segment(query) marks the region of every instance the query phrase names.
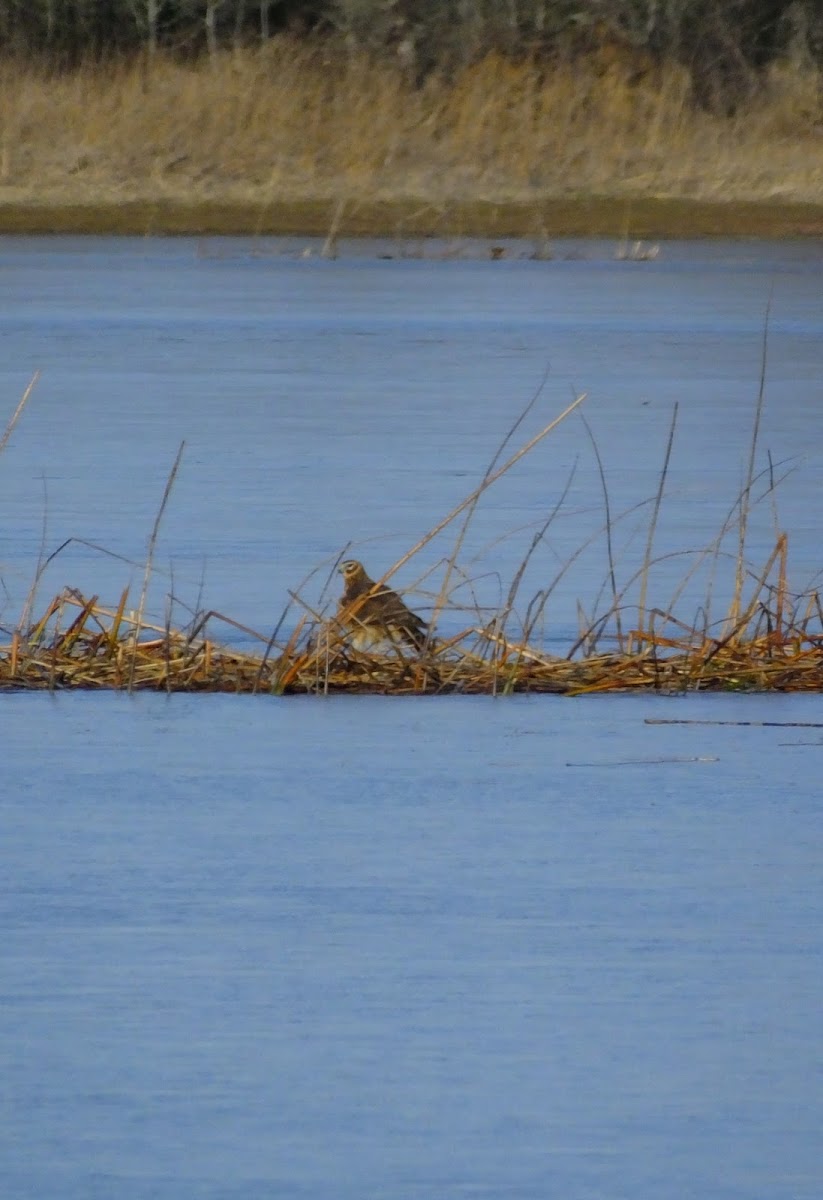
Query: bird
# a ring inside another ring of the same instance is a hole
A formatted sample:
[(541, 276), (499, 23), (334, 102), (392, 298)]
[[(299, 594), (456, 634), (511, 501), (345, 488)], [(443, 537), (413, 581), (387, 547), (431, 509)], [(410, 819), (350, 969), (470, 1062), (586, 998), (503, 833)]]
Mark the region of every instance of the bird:
[[(409, 609), (397, 593), (384, 585), (377, 585), (369, 576), (360, 561), (349, 559), (338, 567), (346, 585), (338, 607), (338, 615), (351, 633), (351, 642), (357, 650), (369, 650), (382, 642), (405, 643), (419, 651), (423, 649), (427, 636), (427, 623)], [(364, 597), (353, 612), (347, 611), (360, 597)]]

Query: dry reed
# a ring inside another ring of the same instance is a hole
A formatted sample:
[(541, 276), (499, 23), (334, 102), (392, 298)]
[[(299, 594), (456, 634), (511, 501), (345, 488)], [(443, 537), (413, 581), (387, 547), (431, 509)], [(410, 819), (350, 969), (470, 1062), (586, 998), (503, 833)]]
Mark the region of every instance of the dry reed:
[[(434, 641), (421, 657), (406, 655), (398, 647), (376, 654), (357, 653), (348, 646), (336, 621), (318, 638), (318, 626), (300, 620), (291, 638), (270, 656), (226, 647), (208, 632), (210, 626), (227, 619), (213, 613), (197, 635), (140, 621), (135, 613), (126, 613), (127, 591), (114, 610), (69, 588), (56, 596), (32, 627), (12, 633), (8, 644), (0, 646), (0, 689), (52, 690), (62, 689), (293, 694), (297, 693), (466, 694), (554, 693), (575, 695), (619, 691), (823, 691), (823, 630), (819, 595), (808, 594), (787, 613), (784, 586), (762, 579), (732, 635), (722, 639), (687, 627), (679, 637), (664, 636), (650, 629), (630, 631), (632, 649), (574, 657), (555, 657), (494, 631), (492, 625), (470, 626), (446, 641)], [(773, 552), (782, 580), (785, 540)]]
[[(0, 199), (6, 204), (93, 205), (131, 201), (214, 200), (255, 207), (263, 229), (269, 207), (290, 200), (324, 202), (334, 221), (328, 248), (357, 221), (358, 205), (405, 198), (431, 231), (454, 231), (453, 205), (466, 200), (534, 205), (534, 236), (545, 226), (540, 202), (551, 197), (682, 197), (712, 201), (775, 200), (819, 202), (823, 184), (819, 131), (823, 120), (823, 93), (819, 73), (810, 64), (774, 64), (759, 93), (734, 117), (711, 115), (690, 104), (688, 74), (674, 64), (639, 73), (632, 60), (558, 62), (550, 67), (491, 55), (446, 77), (436, 75), (417, 88), (396, 64), (279, 37), (259, 50), (225, 51), (207, 62), (184, 63), (160, 56), (152, 63), (95, 64), (56, 74), (30, 63), (5, 63), (0, 85), (2, 108)], [(626, 219), (626, 239), (635, 222)]]
[[(618, 584), (611, 544), (612, 517), (602, 467), (606, 521), (584, 544), (607, 532), (609, 610), (587, 626), (564, 656), (549, 655), (533, 634), (553, 589), (572, 560), (528, 604), (518, 634), (507, 629), (527, 562), (563, 503), (561, 498), (535, 536), (508, 590), (504, 604), (490, 619), (479, 610), (459, 633), (444, 639), (433, 629), (420, 654), (392, 644), (369, 654), (353, 650), (347, 634), (365, 600), (363, 596), (329, 618), (295, 591), (271, 636), (255, 633), (217, 612), (197, 613), (186, 630), (147, 622), (144, 615), (145, 595), (157, 532), (180, 462), (180, 451), (170, 474), (148, 546), (146, 575), (136, 610), (128, 610), (128, 588), (112, 608), (68, 588), (55, 597), (36, 621), (29, 618), (38, 574), (19, 623), (0, 650), (0, 688), (39, 689), (73, 688), (254, 693), (508, 694), (514, 692), (585, 694), (618, 691), (678, 692), (688, 690), (823, 691), (823, 611), (817, 590), (794, 595), (788, 585), (788, 535), (777, 528), (773, 549), (760, 568), (745, 561), (750, 512), (760, 497), (774, 498), (773, 464), (762, 474), (755, 473), (755, 453), (763, 399), (760, 385), (745, 482), (713, 544), (693, 557), (718, 561), (724, 539), (733, 538), (734, 593), (720, 620), (684, 622), (675, 613), (675, 602), (697, 567), (693, 564), (668, 608), (649, 607), (647, 598), (653, 548), (676, 423), (673, 417), (656, 494), (652, 499), (642, 568), (622, 587)], [(433, 608), (434, 616), (450, 609), (451, 579), (465, 580), (457, 558), (479, 499), (583, 403), (583, 395), (500, 463), (523, 418), (514, 422), (478, 486), (382, 577), (381, 584), (451, 526), (457, 529)], [(220, 626), (238, 629), (261, 646), (258, 652), (227, 647), (213, 631)], [(639, 581), (640, 597), (631, 624), (625, 595)], [(303, 611), (282, 638), (290, 606)], [(607, 635), (613, 640), (608, 652), (598, 648)], [(763, 497), (753, 493), (766, 473)], [(522, 415), (533, 409), (539, 390)]]

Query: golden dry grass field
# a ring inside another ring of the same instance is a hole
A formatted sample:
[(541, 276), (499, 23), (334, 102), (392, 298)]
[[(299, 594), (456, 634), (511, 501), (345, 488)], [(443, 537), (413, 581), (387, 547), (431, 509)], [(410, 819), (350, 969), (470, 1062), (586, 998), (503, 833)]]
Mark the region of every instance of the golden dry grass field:
[(674, 66), (658, 68), (629, 56), (541, 66), (490, 56), (447, 79), (434, 76), (419, 88), (396, 66), (282, 37), (260, 50), (242, 50), (187, 64), (160, 56), (154, 61), (87, 66), (64, 72), (13, 61), (4, 63), (1, 76), (0, 229), (156, 232), (326, 232), (336, 212), (340, 234), (576, 234), (823, 233), (823, 84), (819, 73), (801, 63), (773, 65), (758, 92), (733, 116), (711, 115), (691, 103), (687, 73)]

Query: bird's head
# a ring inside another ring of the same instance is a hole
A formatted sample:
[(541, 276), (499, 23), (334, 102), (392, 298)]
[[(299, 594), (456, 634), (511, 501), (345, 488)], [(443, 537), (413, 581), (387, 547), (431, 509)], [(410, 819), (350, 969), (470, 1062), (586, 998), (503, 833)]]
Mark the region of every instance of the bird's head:
[(365, 570), (362, 564), (356, 560), (346, 560), (339, 566), (339, 572), (348, 583), (355, 582), (367, 578)]

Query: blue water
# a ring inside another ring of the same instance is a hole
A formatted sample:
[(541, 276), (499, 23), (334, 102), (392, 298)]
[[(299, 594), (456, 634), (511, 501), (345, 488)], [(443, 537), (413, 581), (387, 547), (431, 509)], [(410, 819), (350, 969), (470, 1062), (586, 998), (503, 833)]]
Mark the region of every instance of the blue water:
[[(646, 725), (646, 718), (823, 723), (821, 697), (312, 699), (0, 694), (0, 1098), (0, 1196), (16, 1200), (498, 1200), (820, 1200), (823, 1111), (823, 830), (819, 786), (823, 730), (799, 726)], [(617, 263), (608, 244), (559, 245), (556, 261), (502, 260), (380, 260), (397, 247), (347, 246), (337, 262), (303, 256), (300, 242), (0, 239), (0, 383), (9, 415), (35, 368), (42, 374), (0, 463), (0, 626), (14, 628), (39, 559), (76, 538), (45, 570), (35, 609), (66, 584), (115, 603), (128, 583), (136, 605), (150, 531), (179, 441), (187, 446), (158, 540), (149, 616), (212, 607), (267, 635), (300, 580), (308, 603), (319, 604), (329, 564), (345, 546), (381, 571), (468, 493), (548, 369), (543, 394), (511, 442), (518, 446), (582, 391), (607, 475), (620, 579), (641, 560), (673, 405), (681, 406), (648, 601), (665, 606), (692, 557), (714, 537), (744, 477), (769, 297), (766, 394), (757, 468), (791, 475), (751, 516), (750, 557), (762, 564), (779, 530), (790, 531), (790, 579), (801, 588), (820, 571), (818, 501), (823, 478), (823, 246), (819, 243), (671, 243), (649, 264)], [(522, 602), (574, 560), (553, 591), (544, 636), (565, 648), (577, 632), (577, 599), (590, 615), (606, 572), (601, 481), (585, 428), (573, 417), (484, 498), (460, 547), (464, 604), (493, 605), (575, 469), (564, 505), (529, 565)], [(408, 587), (452, 548), (454, 534), (428, 546), (396, 579)], [(706, 572), (683, 595), (687, 618), (706, 594)], [(714, 596), (722, 594), (730, 541), (718, 557)], [(430, 580), (412, 594), (424, 612)]]
[(5, 697), (2, 897), (3, 1195), (25, 1198), (409, 1197), (720, 1198), (817, 1200), (823, 1187), (820, 994), (823, 987), (823, 846), (817, 766), (822, 745), (817, 730), (644, 725), (644, 717), (820, 721), (820, 698), (695, 697), (687, 701), (518, 699), (285, 701), (215, 697), (101, 697), (74, 695)]
[[(133, 567), (74, 541), (49, 567), (41, 584), (42, 604), (65, 583), (116, 600), (127, 583), (139, 593), (148, 539), (178, 445), (186, 440), (182, 467), (160, 532), (151, 607), (162, 621), (170, 592), (184, 605), (216, 609), (268, 636), (288, 595), (320, 563), (330, 564), (347, 545), (378, 576), (477, 485), (499, 443), (546, 377), (540, 400), (510, 443), (513, 450), (586, 390), (585, 412), (600, 449), (608, 484), (618, 585), (628, 584), (644, 556), (649, 520), (675, 402), (681, 407), (649, 588), (654, 604), (667, 609), (688, 570), (699, 570), (675, 608), (690, 623), (712, 587), (717, 620), (725, 609), (737, 539), (726, 539), (718, 563), (695, 556), (715, 539), (745, 479), (769, 303), (766, 397), (756, 468), (786, 482), (761, 503), (749, 526), (749, 557), (762, 570), (780, 528), (790, 531), (790, 582), (802, 591), (820, 570), (817, 508), (808, 502), (823, 486), (823, 243), (667, 243), (654, 263), (615, 262), (610, 244), (559, 245), (555, 262), (384, 260), (362, 250), (333, 261), (297, 258), (290, 243), (132, 239), (0, 239), (0, 384), (9, 414), (35, 368), (43, 372), (0, 469), (0, 499), (6, 527), (0, 557), (0, 622), (15, 623), (40, 549), (53, 550), (72, 537), (130, 559)], [(544, 633), (566, 647), (578, 629), (578, 599), (590, 616), (608, 579), (602, 490), (594, 455), (580, 419), (575, 415), (490, 491), (473, 518), (459, 557), (468, 581), (455, 601), (497, 608), (535, 532), (570, 488), (523, 581), (518, 615), (535, 592), (554, 582)], [(458, 527), (452, 526), (396, 578), (399, 585), (439, 589), (438, 564), (453, 548)], [(307, 603), (320, 607), (325, 569), (303, 588)]]

